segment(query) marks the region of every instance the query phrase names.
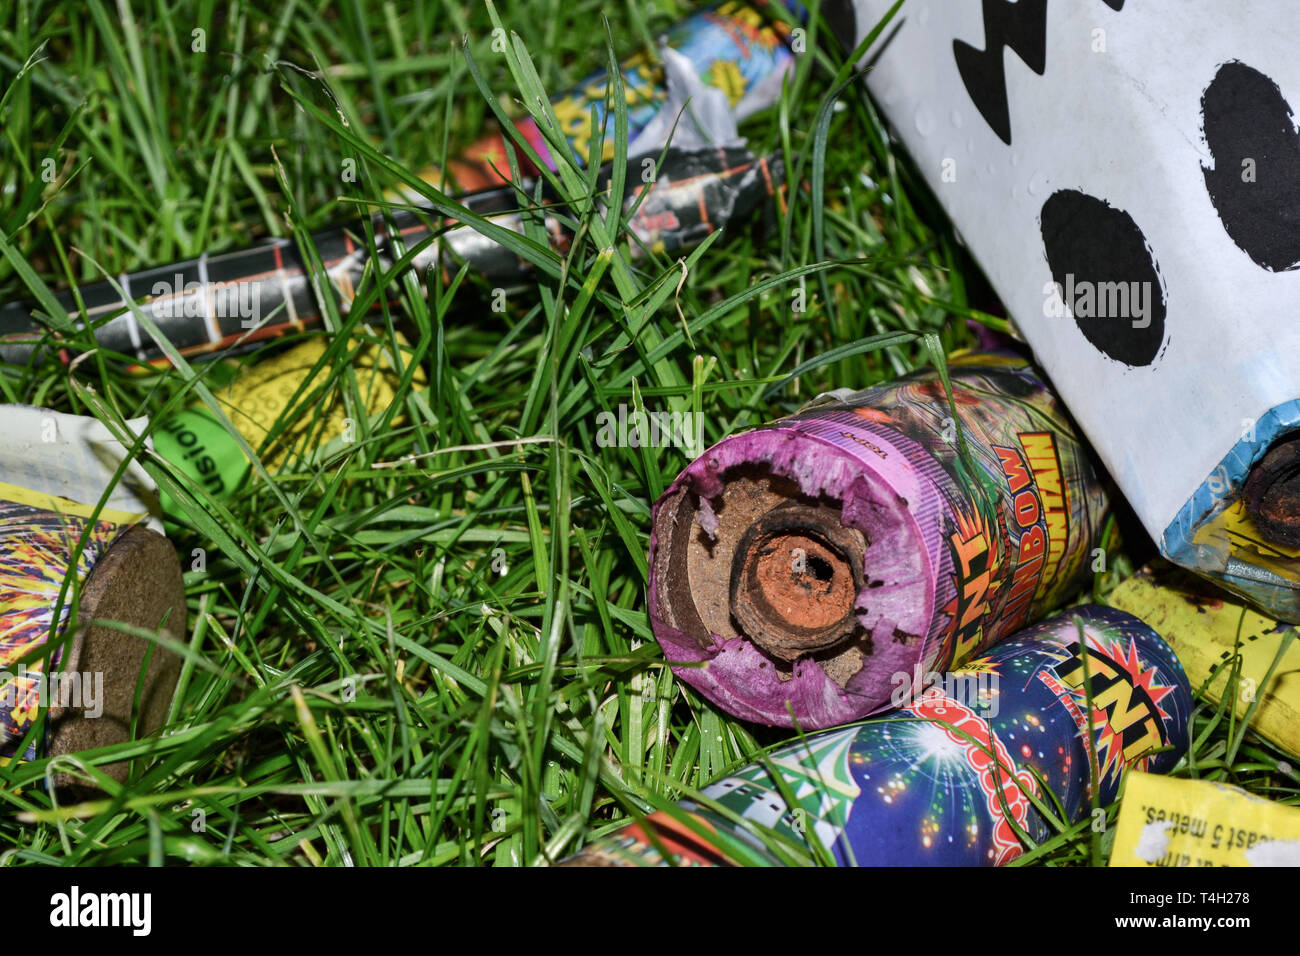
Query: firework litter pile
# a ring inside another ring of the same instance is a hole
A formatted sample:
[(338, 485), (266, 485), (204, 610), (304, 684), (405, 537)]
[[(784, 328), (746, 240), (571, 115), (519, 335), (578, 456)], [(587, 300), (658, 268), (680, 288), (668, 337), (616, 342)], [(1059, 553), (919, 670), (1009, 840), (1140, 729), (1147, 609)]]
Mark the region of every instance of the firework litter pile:
[(705, 452), (678, 477), (655, 506), (650, 554), (649, 610), (654, 631), (677, 676), (736, 717), (785, 727), (824, 728), (879, 712), (925, 672), (944, 672), (1061, 605), (1089, 574), (1109, 507), (1106, 488), (1053, 396), (1034, 371), (1008, 355), (969, 355), (950, 359), (952, 401), (937, 373), (923, 373), (815, 406), (762, 428), (726, 439)]
[(839, 865), (1004, 865), (1024, 853), (1021, 833), (1038, 842), (1054, 833), (1035, 807), (1036, 801), (1072, 822), (1115, 799), (1127, 771), (1168, 772), (1187, 750), (1192, 699), (1189, 683), (1170, 647), (1145, 624), (1125, 612), (1099, 606), (1082, 606), (1018, 633), (948, 675), (965, 686), (955, 694), (946, 682), (909, 698), (899, 711), (860, 725), (818, 733), (702, 790), (702, 801), (683, 801), (676, 812), (659, 812), (596, 843), (567, 862), (574, 865), (666, 865), (665, 852), (676, 865), (782, 864), (787, 861), (772, 846), (807, 852), (816, 844)]

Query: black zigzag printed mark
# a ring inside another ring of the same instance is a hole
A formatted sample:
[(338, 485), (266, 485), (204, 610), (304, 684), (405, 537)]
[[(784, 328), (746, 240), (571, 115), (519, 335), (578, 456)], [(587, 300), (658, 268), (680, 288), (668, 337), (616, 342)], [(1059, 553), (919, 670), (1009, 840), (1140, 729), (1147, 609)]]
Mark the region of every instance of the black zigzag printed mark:
[(983, 0), (983, 14), (985, 34), (985, 48), (980, 50), (961, 40), (953, 40), (953, 50), (959, 73), (970, 97), (990, 127), (1009, 146), (1012, 140), (1009, 105), (1003, 59), (1004, 47), (1014, 51), (1037, 75), (1045, 72), (1047, 0), (1020, 0), (1014, 4), (1006, 0)]
[[(1047, 0), (983, 0), (983, 16), (985, 31), (985, 49), (979, 50), (959, 39), (953, 42), (954, 55), (962, 80), (971, 98), (988, 124), (1008, 146), (1012, 143), (1010, 111), (1003, 61), (1004, 48), (1010, 49), (1038, 75), (1044, 74), (1046, 63), (1047, 23), (1046, 18)], [(1112, 10), (1121, 11), (1126, 0), (1103, 0)]]

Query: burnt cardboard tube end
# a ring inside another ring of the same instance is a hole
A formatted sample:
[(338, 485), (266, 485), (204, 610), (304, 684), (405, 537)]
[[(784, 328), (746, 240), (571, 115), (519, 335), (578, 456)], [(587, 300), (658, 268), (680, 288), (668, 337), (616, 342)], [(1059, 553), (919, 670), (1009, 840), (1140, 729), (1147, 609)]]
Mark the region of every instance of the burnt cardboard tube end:
[(794, 503), (769, 511), (750, 525), (735, 550), (731, 574), (731, 611), (749, 639), (775, 657), (786, 661), (831, 648), (852, 636), (857, 626), (854, 610), (855, 597), (863, 585), (860, 561), (854, 561), (854, 543), (830, 509)]
[(1294, 548), (1300, 547), (1300, 431), (1286, 435), (1276, 441), (1262, 459), (1251, 469), (1243, 489), (1246, 508), (1261, 536), (1269, 543)]
[[(147, 737), (166, 722), (182, 661), (158, 643), (111, 626), (114, 621), (177, 639), (186, 633), (185, 592), (179, 559), (168, 539), (138, 524), (125, 531), (96, 563), (81, 591), (79, 618), (81, 630), (74, 639), (62, 670), (93, 682), (98, 698), (92, 708), (85, 699), (74, 702), (57, 702), (51, 707), (48, 756), (76, 753)], [(54, 774), (54, 787), (72, 795), (96, 791), (79, 775), (62, 772)], [(126, 781), (129, 765), (126, 760), (100, 765), (100, 769), (120, 784)]]

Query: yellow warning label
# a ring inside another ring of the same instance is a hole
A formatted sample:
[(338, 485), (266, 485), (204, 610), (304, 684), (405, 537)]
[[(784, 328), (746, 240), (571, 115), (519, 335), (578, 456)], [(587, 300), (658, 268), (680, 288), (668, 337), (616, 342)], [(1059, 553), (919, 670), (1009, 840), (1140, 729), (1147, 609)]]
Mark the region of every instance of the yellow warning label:
[[(1268, 618), (1200, 579), (1166, 566), (1155, 566), (1122, 583), (1111, 595), (1109, 603), (1142, 619), (1170, 643), (1184, 667), (1193, 690), (1217, 704), (1227, 690), (1231, 689), (1236, 716), (1243, 717), (1258, 698), (1251, 729), (1293, 754), (1300, 755), (1300, 639), (1290, 638), (1290, 626)], [(1230, 687), (1236, 655), (1240, 654), (1240, 673), (1234, 689)], [(1272, 677), (1264, 683), (1272, 667)]]
[(1109, 866), (1174, 867), (1220, 866), (1300, 866), (1300, 809), (1265, 800), (1233, 786), (1205, 781), (1172, 778), (1131, 770), (1126, 779)]

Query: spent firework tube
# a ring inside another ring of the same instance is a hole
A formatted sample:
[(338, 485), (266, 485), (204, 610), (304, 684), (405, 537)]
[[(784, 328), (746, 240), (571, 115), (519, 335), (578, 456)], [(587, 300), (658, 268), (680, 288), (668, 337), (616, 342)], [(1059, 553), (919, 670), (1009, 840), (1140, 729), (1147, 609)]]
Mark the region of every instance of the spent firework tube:
[[(99, 347), (146, 362), (166, 361), (123, 297), (135, 301), (182, 355), (194, 358), (226, 352), (322, 325), (320, 293), (295, 242), (276, 238), (247, 248), (193, 258), (79, 288)], [(780, 159), (757, 157), (742, 146), (668, 150), (653, 182), (643, 183), (644, 167), (640, 158), (629, 163), (629, 189), (625, 200), (633, 259), (646, 251), (671, 256), (768, 204), (784, 185)], [(378, 261), (373, 264), (362, 223), (335, 226), (311, 236), (341, 312), (347, 313), (367, 268), (390, 269), (398, 258), (397, 235), (407, 251), (426, 243), (410, 264), (422, 277), (430, 267), (453, 273), (464, 265), (490, 283), (508, 287), (526, 280), (534, 271), (530, 262), (469, 226), (444, 219), (429, 211), (398, 210), (388, 219), (373, 219)], [(16, 302), (0, 306), (0, 360), (21, 364), (29, 361), (36, 348), (61, 346), (35, 317), (32, 303)], [(532, 194), (527, 188), (499, 187), (461, 198), (470, 211), (514, 232), (523, 233), (525, 221), (519, 196)], [(564, 252), (572, 239), (560, 220), (569, 211), (551, 197), (542, 213), (550, 246)], [(69, 322), (80, 320), (73, 295), (66, 291), (55, 295)], [(607, 168), (597, 182), (604, 189), (611, 175)]]
[[(1300, 621), (1300, 330), (1293, 319), (1300, 286), (1300, 138), (1293, 118), (1300, 109), (1300, 59), (1294, 54), (1300, 7), (1274, 0), (1189, 0), (1180, 4), (1025, 1), (945, 4), (942, 16), (904, 6), (877, 46), (869, 51), (868, 90), (993, 284), (1021, 333), (1164, 556), (1254, 600), (1275, 618)], [(833, 22), (846, 49), (868, 34), (892, 6), (890, 0), (835, 0)]]
[(736, 717), (774, 725), (821, 729), (864, 717), (889, 706), (891, 694), (923, 673), (949, 669), (1061, 604), (1088, 575), (1110, 505), (1105, 486), (1059, 404), (1035, 371), (1010, 355), (968, 354), (949, 358), (956, 421), (939, 374), (927, 371), (819, 405), (711, 447), (683, 472), (655, 505), (650, 550), (649, 602), (653, 630), (677, 676)]
[[(174, 641), (185, 633), (185, 596), (179, 560), (169, 541), (148, 526), (156, 523), (157, 494), (137, 462), (124, 462), (128, 450), (95, 419), (24, 406), (5, 406), (7, 428), (0, 440), (0, 765), (104, 747), (149, 734), (165, 722), (180, 669), (180, 659), (159, 643), (136, 636), (141, 629)], [(101, 771), (124, 783), (130, 762), (121, 761), (101, 766)], [(55, 786), (84, 782), (63, 772), (52, 775)], [(78, 609), (78, 628), (68, 635), (74, 603)], [(145, 429), (146, 419), (127, 422), (135, 432)], [(44, 733), (38, 733), (40, 717), (45, 716)]]
[(1037, 844), (1055, 832), (1033, 804), (1035, 799), (1070, 823), (1084, 817), (1095, 800), (1099, 807), (1112, 803), (1128, 770), (1167, 773), (1188, 749), (1192, 695), (1182, 668), (1168, 644), (1138, 618), (1109, 607), (1081, 606), (1018, 633), (962, 667), (934, 677), (929, 688), (904, 700), (900, 711), (862, 724), (813, 734), (702, 790), (709, 802), (681, 802), (681, 813), (658, 813), (594, 844), (567, 862), (588, 865), (654, 865), (668, 862), (707, 865), (778, 861), (771, 847), (743, 823), (766, 827), (795, 847), (821, 844), (839, 865), (1004, 865), (1024, 853), (1022, 833)]

